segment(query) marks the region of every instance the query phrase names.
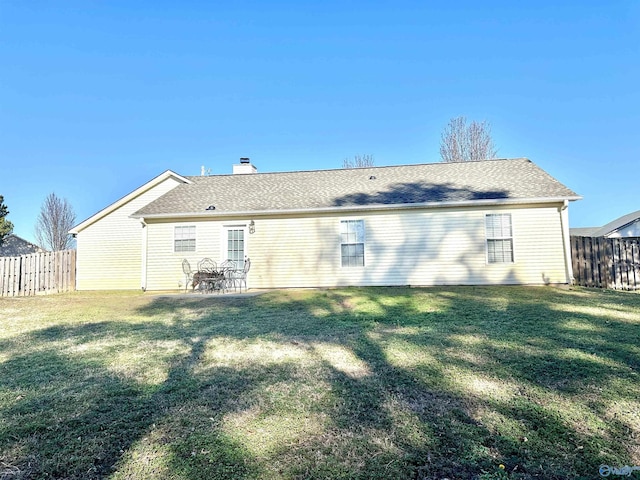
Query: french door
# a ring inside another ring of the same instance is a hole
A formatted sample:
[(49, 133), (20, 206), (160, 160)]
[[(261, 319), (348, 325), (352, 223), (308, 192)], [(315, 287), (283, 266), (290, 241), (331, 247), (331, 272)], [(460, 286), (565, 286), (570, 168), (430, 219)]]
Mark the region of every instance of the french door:
[(240, 269), (244, 268), (244, 260), (247, 253), (246, 248), (246, 228), (244, 225), (224, 226), (223, 249), (223, 254), (222, 258), (230, 260), (236, 263), (236, 268)]

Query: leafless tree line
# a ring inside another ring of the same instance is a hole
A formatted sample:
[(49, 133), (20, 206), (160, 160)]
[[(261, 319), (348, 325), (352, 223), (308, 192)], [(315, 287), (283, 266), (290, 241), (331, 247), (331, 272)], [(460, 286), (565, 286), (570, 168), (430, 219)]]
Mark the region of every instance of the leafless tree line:
[(443, 162), (451, 162), (474, 161), (496, 158), (497, 151), (491, 135), (491, 125), (486, 121), (479, 122), (473, 121), (468, 124), (464, 115), (451, 119), (441, 136), (440, 154)]
[(374, 159), (373, 155), (367, 154), (362, 155), (354, 155), (353, 159), (349, 158), (345, 158), (343, 162), (343, 168), (357, 168), (370, 167), (374, 166)]

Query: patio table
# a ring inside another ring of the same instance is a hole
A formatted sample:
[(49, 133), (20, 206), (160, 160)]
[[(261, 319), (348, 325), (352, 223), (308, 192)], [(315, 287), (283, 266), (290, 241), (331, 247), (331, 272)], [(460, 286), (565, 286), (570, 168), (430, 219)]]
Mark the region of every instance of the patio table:
[(203, 293), (214, 291), (223, 291), (225, 288), (225, 279), (224, 272), (218, 271), (210, 271), (198, 271), (194, 274), (193, 281), (193, 289)]

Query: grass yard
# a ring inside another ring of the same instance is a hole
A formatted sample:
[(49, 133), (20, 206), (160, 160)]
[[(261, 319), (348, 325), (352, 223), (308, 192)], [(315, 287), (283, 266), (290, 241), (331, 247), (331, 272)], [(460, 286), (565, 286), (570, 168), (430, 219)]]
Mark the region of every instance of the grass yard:
[(419, 289), (390, 288), (278, 291), (245, 298), (194, 295), (157, 297), (139, 293), (75, 293), (41, 297), (0, 299), (0, 479), (292, 479), (454, 479), (556, 479), (599, 478), (599, 466), (640, 466), (640, 294), (572, 288), (462, 287)]

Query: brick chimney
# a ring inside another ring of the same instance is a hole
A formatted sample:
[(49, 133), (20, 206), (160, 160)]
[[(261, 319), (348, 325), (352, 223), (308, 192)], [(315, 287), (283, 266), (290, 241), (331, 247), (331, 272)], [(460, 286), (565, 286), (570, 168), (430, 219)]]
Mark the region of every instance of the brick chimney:
[(240, 157), (240, 164), (233, 164), (233, 174), (250, 174), (257, 173), (257, 169), (250, 161), (249, 157)]

